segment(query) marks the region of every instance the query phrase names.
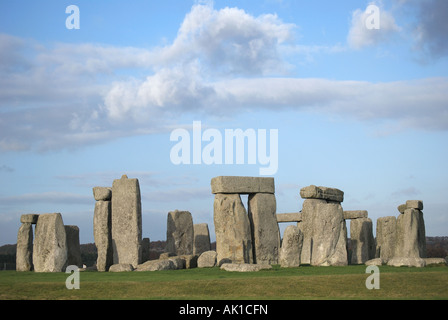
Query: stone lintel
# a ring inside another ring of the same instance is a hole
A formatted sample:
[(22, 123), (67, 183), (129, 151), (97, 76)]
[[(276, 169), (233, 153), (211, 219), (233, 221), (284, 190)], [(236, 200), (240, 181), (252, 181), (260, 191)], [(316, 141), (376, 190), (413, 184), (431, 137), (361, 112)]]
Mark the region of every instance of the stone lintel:
[(281, 213), (276, 215), (278, 224), (279, 223), (296, 222), (298, 222), (302, 221), (302, 213)]
[(36, 224), (39, 216), (39, 214), (23, 214), (20, 219), (21, 223), (25, 223)]
[(364, 210), (355, 210), (353, 211), (343, 211), (343, 218), (346, 219), (352, 219), (367, 218), (368, 216), (368, 211)]
[(230, 176), (220, 176), (212, 179), (211, 184), (212, 194), (242, 194), (265, 193), (269, 193), (274, 194), (275, 192), (274, 178), (270, 177), (252, 177)]
[(300, 196), (304, 199), (320, 199), (339, 202), (343, 202), (344, 194), (344, 192), (338, 189), (334, 188), (323, 187), (319, 186), (311, 185), (312, 186), (305, 187), (300, 190)]

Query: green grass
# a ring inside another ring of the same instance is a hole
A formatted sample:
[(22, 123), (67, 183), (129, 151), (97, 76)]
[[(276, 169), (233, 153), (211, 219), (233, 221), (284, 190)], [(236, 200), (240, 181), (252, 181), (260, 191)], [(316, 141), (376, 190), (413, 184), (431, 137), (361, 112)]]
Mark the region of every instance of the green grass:
[(253, 300), (274, 299), (448, 299), (448, 267), (405, 268), (400, 268), (384, 266), (380, 267), (380, 290), (366, 290), (365, 282), (369, 274), (365, 273), (366, 266), (360, 266), (334, 267), (318, 267), (302, 266), (298, 268), (281, 268), (277, 266), (270, 270), (248, 273), (236, 273), (223, 271), (218, 268), (147, 272), (109, 273), (91, 272), (80, 272), (80, 290), (68, 290), (64, 284), (69, 274), (63, 273), (44, 273), (5, 271), (0, 272), (0, 299), (63, 299), (67, 300), (78, 299), (189, 299), (193, 300), (211, 299), (228, 300), (249, 299)]

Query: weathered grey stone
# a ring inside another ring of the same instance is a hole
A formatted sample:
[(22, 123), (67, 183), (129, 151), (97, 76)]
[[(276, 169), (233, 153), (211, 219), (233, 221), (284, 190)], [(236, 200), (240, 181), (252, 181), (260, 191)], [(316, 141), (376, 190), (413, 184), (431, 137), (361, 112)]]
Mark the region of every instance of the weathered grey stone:
[(367, 266), (380, 266), (386, 264), (386, 261), (382, 260), (384, 259), (379, 258), (376, 258), (368, 260), (365, 262), (366, 267)]
[(188, 255), (193, 254), (193, 240), (194, 236), (193, 221), (191, 213), (187, 211), (182, 211), (174, 210), (176, 211), (169, 212), (167, 218), (167, 231), (166, 250), (175, 254), (176, 255)]
[(351, 220), (350, 225), (350, 235), (352, 251), (351, 260), (351, 264), (363, 264), (367, 261), (375, 257), (375, 245), (372, 227), (373, 229), (371, 218), (360, 218)]
[(95, 202), (94, 216), (93, 223), (94, 239), (98, 254), (97, 259), (97, 267), (98, 271), (102, 272), (107, 271), (113, 263), (112, 229), (111, 210), (111, 201), (100, 201)]
[(148, 238), (143, 238), (142, 241), (142, 263), (148, 261), (150, 258), (150, 239)]
[[(303, 220), (299, 227), (304, 234), (304, 243), (302, 248), (301, 263), (309, 263), (316, 266), (332, 266), (347, 265), (347, 231), (341, 205), (336, 202), (327, 202), (326, 200), (314, 199), (308, 199), (303, 202), (302, 217)], [(303, 251), (307, 249), (310, 251)]]
[(115, 264), (111, 266), (110, 265), (109, 272), (129, 272), (134, 271), (132, 264), (125, 263), (121, 263), (119, 264)]
[(423, 201), (419, 200), (410, 200), (406, 201), (406, 208), (409, 209), (414, 209), (423, 210)]
[(184, 260), (185, 269), (188, 269), (197, 268), (197, 263), (199, 256), (197, 255), (181, 255), (180, 258)]
[(220, 269), (231, 272), (256, 272), (261, 270), (272, 269), (271, 265), (262, 264), (264, 265), (256, 264), (249, 264), (243, 263), (239, 264), (229, 263), (225, 263), (221, 265)]
[(169, 259), (150, 260), (142, 264), (138, 265), (135, 271), (152, 271), (171, 270), (175, 270), (176, 268), (175, 264), (174, 264), (173, 260)]
[(274, 194), (263, 193), (249, 194), (248, 205), (248, 213), (251, 229), (253, 252), (253, 262), (257, 264), (278, 264), (278, 256), (280, 248), (280, 233), (276, 216), (276, 200)]
[(38, 214), (22, 214), (20, 220), (21, 223), (25, 223), (36, 224), (39, 216)]
[(55, 213), (51, 214), (40, 214), (36, 225), (33, 249), (33, 260), (34, 270), (37, 272), (60, 272), (64, 271), (67, 264), (67, 252), (66, 233), (61, 214), (59, 213)]
[(423, 214), (420, 210), (414, 209), (406, 209), (404, 213), (398, 216), (397, 221), (396, 246), (394, 253), (394, 258), (404, 257), (409, 258), (426, 258), (426, 245), (425, 228)]
[(77, 226), (70, 225), (66, 225), (65, 228), (67, 243), (67, 265), (75, 265), (81, 268), (83, 264), (82, 263), (80, 247), (79, 234), (79, 227)]
[(215, 194), (223, 193), (224, 194), (240, 194), (263, 193), (275, 193), (275, 189), (274, 178), (266, 177), (250, 177), (228, 176), (219, 176), (221, 177), (216, 177), (211, 180), (211, 185), (212, 193)]
[(165, 259), (169, 259), (171, 257), (177, 256), (174, 253), (170, 252), (163, 252), (165, 253), (161, 253), (159, 256), (159, 257), (160, 260)]
[(402, 215), (407, 208), (407, 205), (406, 204), (402, 204), (398, 206), (397, 209)]
[(302, 221), (302, 214), (300, 213), (285, 213), (281, 214), (277, 213), (276, 215), (277, 221), (278, 223), (291, 222), (298, 222)]
[(97, 201), (110, 201), (112, 197), (112, 188), (108, 187), (94, 187), (93, 190), (94, 199)]
[(283, 267), (300, 267), (300, 256), (302, 248), (303, 242), (303, 234), (297, 226), (290, 225), (286, 227), (284, 232), (279, 258), (279, 264)]
[(305, 187), (300, 190), (300, 196), (304, 199), (318, 199), (334, 201), (339, 202), (343, 202), (344, 194), (344, 192), (338, 189), (334, 188), (322, 187), (318, 187), (314, 185), (310, 185), (312, 186)]
[(216, 240), (216, 248), (218, 265), (222, 265), (222, 261), (237, 263), (252, 263), (253, 259), (252, 242), (249, 219), (239, 194), (216, 194), (214, 201), (214, 221)]
[(355, 210), (353, 211), (343, 211), (343, 215), (344, 219), (354, 219), (367, 218), (368, 216), (368, 211), (364, 210)]
[(427, 266), (430, 265), (446, 265), (448, 264), (445, 258), (424, 258), (426, 267)]
[(135, 267), (141, 262), (142, 221), (141, 206), (141, 199), (139, 183), (138, 179), (130, 179), (124, 174), (121, 179), (117, 179), (113, 181), (112, 190), (112, 234), (113, 256), (114, 264), (124, 263), (131, 264)]
[(16, 257), (16, 271), (31, 271), (33, 268), (32, 260), (33, 242), (33, 233), (32, 224), (26, 222), (21, 225), (19, 229), (17, 238)]
[(173, 256), (175, 257), (171, 257), (167, 259), (172, 262), (175, 270), (181, 269), (185, 269), (186, 265), (185, 259), (184, 259), (179, 256)]
[(415, 267), (425, 267), (426, 263), (424, 259), (416, 257), (395, 257), (391, 259), (387, 262), (388, 267), (389, 266), (402, 267), (402, 266)]
[(200, 224), (194, 224), (193, 227), (194, 232), (193, 254), (198, 255), (202, 254), (204, 252), (211, 250), (210, 236), (209, 231), (208, 224), (206, 223), (202, 223)]
[(213, 267), (216, 265), (217, 255), (216, 251), (214, 251), (210, 250), (212, 251), (207, 251), (202, 253), (199, 257), (197, 261), (197, 264), (198, 268), (204, 268)]
[(393, 258), (396, 244), (396, 220), (395, 216), (390, 216), (386, 217), (381, 217), (377, 219), (376, 232), (376, 250), (375, 257), (383, 259), (384, 261), (388, 261), (389, 259)]

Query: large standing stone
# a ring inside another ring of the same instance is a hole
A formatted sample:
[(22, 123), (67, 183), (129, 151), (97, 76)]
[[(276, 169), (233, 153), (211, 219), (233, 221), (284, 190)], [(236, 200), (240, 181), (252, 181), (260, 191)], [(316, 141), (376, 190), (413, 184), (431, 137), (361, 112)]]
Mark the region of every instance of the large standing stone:
[(390, 216), (386, 217), (381, 217), (377, 219), (376, 234), (376, 252), (375, 256), (382, 259), (383, 261), (387, 261), (393, 257), (396, 243), (396, 227), (397, 225), (395, 216)]
[(211, 249), (210, 237), (208, 225), (207, 223), (202, 223), (200, 224), (195, 224), (193, 225), (194, 233), (193, 254), (196, 255), (200, 255), (204, 252), (212, 250)]
[(37, 272), (61, 272), (65, 269), (67, 261), (67, 254), (66, 233), (61, 214), (59, 213), (55, 213), (51, 214), (40, 214), (36, 225), (33, 249), (33, 258), (34, 270)]
[(216, 240), (217, 262), (220, 265), (225, 262), (240, 263), (253, 263), (253, 258), (252, 243), (249, 219), (239, 194), (216, 194), (214, 201), (214, 221)]
[(138, 179), (130, 179), (124, 174), (121, 179), (117, 179), (113, 181), (112, 190), (112, 232), (113, 260), (114, 264), (131, 264), (134, 268), (141, 263), (142, 220), (141, 205), (141, 199), (139, 183)]
[(249, 194), (248, 208), (248, 212), (251, 230), (253, 251), (253, 262), (257, 264), (278, 264), (278, 255), (280, 248), (280, 234), (276, 214), (276, 200), (274, 194), (264, 193)]
[[(308, 199), (303, 202), (301, 230), (304, 234), (304, 249), (307, 243), (309, 247), (309, 260), (311, 265), (320, 266), (335, 266), (348, 264), (346, 244), (347, 244), (347, 233), (342, 207), (339, 202), (334, 202), (318, 199)], [(307, 261), (302, 260), (302, 263), (307, 263)]]
[(113, 257), (112, 236), (111, 229), (112, 225), (111, 218), (111, 201), (103, 201), (99, 200), (95, 204), (93, 225), (94, 233), (94, 239), (98, 254), (97, 261), (97, 271), (108, 271), (111, 265), (113, 265)]
[(189, 255), (193, 254), (193, 240), (194, 234), (193, 225), (193, 221), (191, 213), (187, 211), (180, 211), (176, 210), (168, 213), (167, 222), (167, 235), (166, 250), (176, 255)]
[(286, 227), (283, 237), (281, 247), (279, 258), (279, 262), (282, 267), (296, 267), (300, 266), (300, 258), (303, 242), (303, 234), (297, 226), (290, 225)]
[(80, 247), (79, 234), (79, 227), (70, 225), (66, 226), (65, 227), (66, 236), (67, 242), (67, 265), (75, 265), (79, 267), (82, 267), (82, 263)]
[(395, 249), (394, 258), (400, 257), (413, 258), (426, 258), (426, 250), (425, 227), (423, 217), (423, 213), (417, 209), (406, 209), (403, 214), (399, 215), (397, 219), (396, 247)]
[(213, 194), (241, 194), (264, 193), (275, 193), (275, 189), (274, 178), (266, 177), (250, 177), (228, 176), (219, 176), (221, 177), (216, 177), (211, 180), (211, 188)]
[(367, 261), (373, 259), (375, 255), (375, 246), (373, 234), (373, 229), (372, 222), (370, 218), (360, 218), (351, 220), (350, 225), (350, 235), (352, 251), (351, 260), (351, 264), (363, 264)]
[(33, 231), (31, 223), (22, 223), (19, 229), (17, 238), (16, 257), (16, 271), (31, 271), (33, 267), (32, 261), (33, 241)]

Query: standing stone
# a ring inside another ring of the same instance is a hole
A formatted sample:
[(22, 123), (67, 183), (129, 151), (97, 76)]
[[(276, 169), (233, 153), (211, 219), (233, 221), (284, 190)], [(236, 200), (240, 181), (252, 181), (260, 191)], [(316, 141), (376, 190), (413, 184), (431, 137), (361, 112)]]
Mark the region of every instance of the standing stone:
[(277, 221), (276, 212), (276, 200), (274, 194), (266, 193), (258, 193), (249, 195), (248, 204), (248, 215), (250, 223), (253, 249), (253, 262), (257, 264), (278, 264), (278, 256), (280, 248), (280, 233)]
[(194, 233), (194, 237), (193, 254), (198, 256), (202, 254), (203, 252), (210, 251), (211, 249), (210, 237), (208, 225), (207, 223), (203, 223), (199, 224), (195, 224), (193, 225)]
[(397, 219), (397, 231), (396, 235), (397, 239), (394, 257), (419, 258), (426, 258), (426, 241), (424, 237), (425, 233), (425, 229), (423, 217), (423, 213), (417, 209), (406, 209), (403, 214), (399, 215)]
[(108, 271), (111, 265), (113, 265), (113, 255), (112, 238), (111, 229), (112, 225), (111, 218), (111, 201), (104, 201), (100, 200), (95, 203), (94, 216), (93, 226), (94, 232), (94, 239), (98, 254), (96, 263), (98, 271)]
[(302, 230), (304, 233), (304, 239), (306, 239), (310, 249), (310, 264), (316, 266), (339, 266), (348, 265), (346, 243), (347, 245), (347, 233), (342, 207), (338, 202), (329, 201), (320, 199), (306, 199), (303, 204), (302, 215), (303, 223)]
[(397, 225), (395, 216), (390, 216), (386, 217), (381, 217), (377, 219), (376, 234), (376, 258), (380, 258), (386, 262), (391, 259), (394, 255), (395, 246), (396, 242), (396, 227)]
[(180, 211), (176, 210), (168, 213), (167, 222), (167, 231), (166, 250), (171, 253), (177, 256), (182, 255), (189, 255), (193, 254), (193, 239), (194, 235), (193, 226), (193, 221), (191, 213), (187, 211)]
[(67, 252), (66, 233), (61, 214), (59, 213), (55, 213), (51, 214), (40, 214), (36, 225), (33, 249), (33, 261), (35, 272), (63, 272), (67, 264)]
[(113, 181), (112, 190), (112, 230), (113, 264), (131, 264), (134, 268), (141, 263), (142, 220), (141, 205), (141, 199), (139, 183), (138, 179), (130, 179), (124, 174), (121, 179), (117, 179)]
[(214, 221), (216, 241), (217, 262), (219, 266), (223, 263), (227, 262), (238, 263), (253, 263), (253, 258), (252, 243), (249, 219), (239, 194), (216, 194), (214, 201)]
[(67, 241), (67, 265), (75, 265), (79, 267), (82, 267), (82, 262), (80, 249), (79, 232), (79, 228), (76, 226), (68, 225), (70, 226), (65, 226), (66, 237)]
[(370, 218), (360, 218), (351, 220), (350, 225), (350, 235), (352, 251), (351, 260), (351, 264), (363, 264), (367, 261), (373, 259), (375, 255), (375, 247), (372, 227), (372, 222)]
[(31, 271), (33, 267), (32, 261), (33, 241), (33, 231), (31, 223), (22, 223), (19, 229), (17, 238), (16, 257), (16, 271)]
[(302, 248), (303, 242), (303, 234), (297, 226), (290, 225), (286, 227), (283, 237), (279, 257), (279, 262), (282, 267), (296, 267), (300, 266), (300, 256)]

